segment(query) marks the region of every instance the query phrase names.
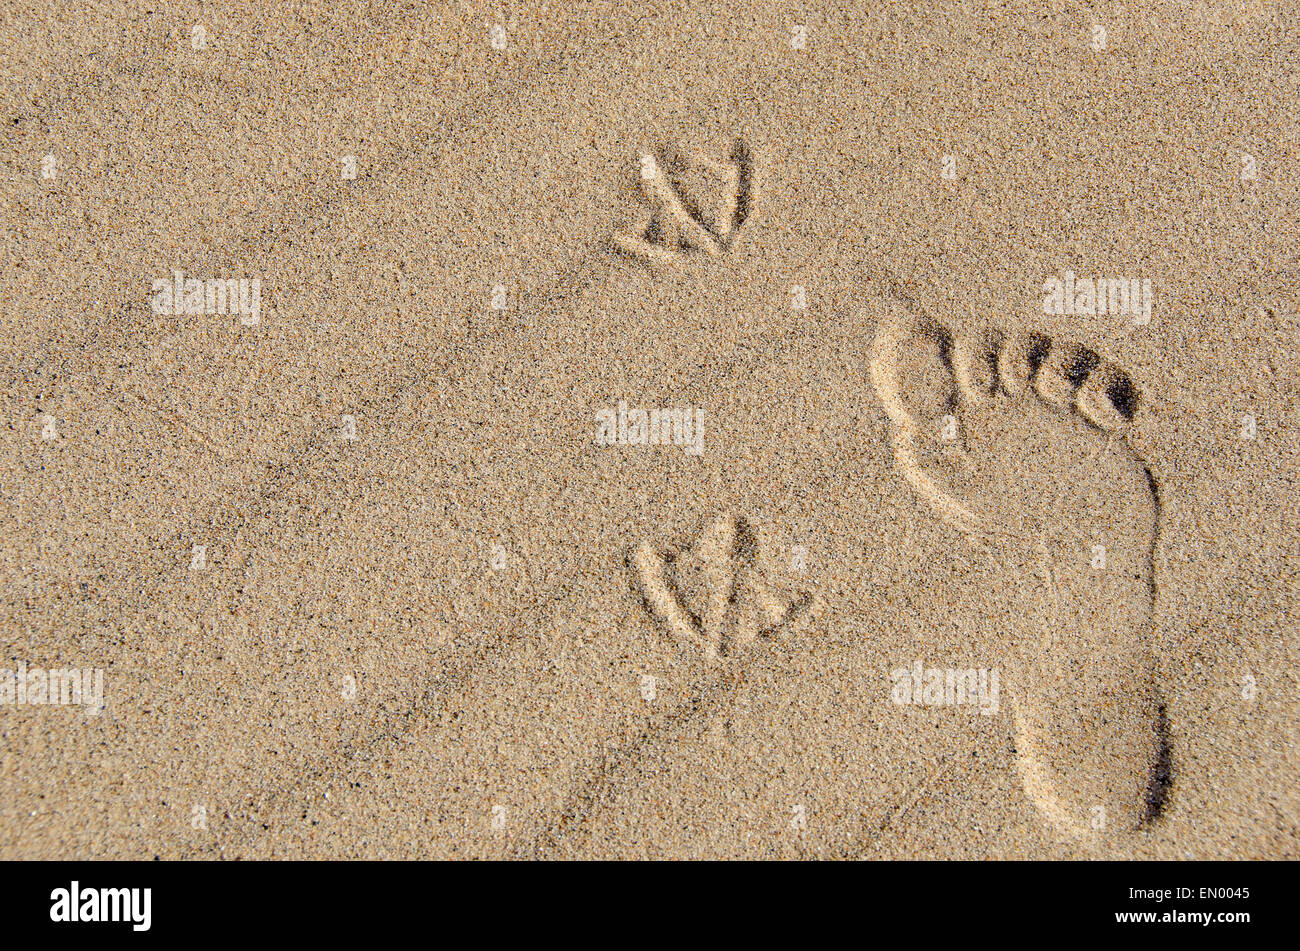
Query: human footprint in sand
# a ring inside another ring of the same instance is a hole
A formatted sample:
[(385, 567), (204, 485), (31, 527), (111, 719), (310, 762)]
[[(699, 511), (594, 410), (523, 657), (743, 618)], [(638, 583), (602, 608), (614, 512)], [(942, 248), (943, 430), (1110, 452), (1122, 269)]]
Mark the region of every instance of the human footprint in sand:
[(903, 312), (891, 303), (871, 346), (869, 376), (889, 418), (894, 456), (904, 478), (935, 514), (976, 541), (990, 545), (1010, 563), (1034, 566), (1023, 588), (1039, 601), (1011, 618), (1007, 677), (1015, 725), (1018, 770), (1025, 790), (1058, 832), (1082, 844), (1137, 830), (1160, 815), (1171, 780), (1164, 708), (1158, 696), (1149, 642), (1155, 595), (1153, 562), (1159, 515), (1159, 483), (1125, 438), (1141, 399), (1129, 376), (1085, 347), (1035, 334), (961, 334)]

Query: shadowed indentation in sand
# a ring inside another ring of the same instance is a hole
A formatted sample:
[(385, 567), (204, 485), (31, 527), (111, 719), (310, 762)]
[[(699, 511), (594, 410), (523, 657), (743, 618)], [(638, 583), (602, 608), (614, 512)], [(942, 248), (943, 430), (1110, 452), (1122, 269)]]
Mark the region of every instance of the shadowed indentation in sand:
[(1155, 509), (1155, 519), (1151, 552), (1151, 570), (1149, 576), (1149, 590), (1151, 603), (1154, 609), (1157, 597), (1157, 587), (1155, 569), (1155, 553), (1158, 547), (1160, 539), (1160, 530), (1164, 520), (1164, 514), (1160, 483), (1150, 467), (1144, 464), (1143, 470)]
[(737, 141), (726, 161), (718, 162), (697, 153), (665, 153), (641, 156), (639, 187), (645, 203), (632, 227), (616, 232), (611, 239), (614, 249), (647, 263), (685, 263), (694, 251), (717, 257), (732, 247), (743, 224), (750, 216), (755, 191), (753, 159), (745, 143)]
[(761, 544), (750, 522), (742, 516), (723, 516), (712, 521), (690, 546), (678, 552), (660, 553), (643, 541), (628, 558), (634, 570), (636, 586), (649, 613), (661, 623), (679, 643), (685, 643), (700, 651), (706, 665), (731, 655), (760, 636), (791, 633), (795, 624), (812, 614), (816, 598), (805, 592), (791, 595), (780, 592), (768, 581)]
[(1112, 382), (1107, 390), (1107, 395), (1116, 409), (1124, 419), (1132, 420), (1136, 412), (1138, 401), (1138, 394), (1131, 381), (1126, 377), (1122, 377)]
[(752, 156), (748, 147), (743, 141), (737, 140), (731, 156), (739, 171), (738, 188), (732, 225), (732, 232), (738, 232), (741, 226), (749, 217), (754, 184), (754, 168)]
[[(1046, 629), (1027, 627), (1013, 665), (1021, 672), (1020, 697), (1013, 699), (1019, 754), (1016, 762), (1027, 793), (1057, 830), (1088, 841), (1114, 817), (1116, 827), (1135, 831), (1160, 814), (1173, 779), (1165, 706), (1157, 703), (1148, 643), (1157, 594), (1155, 555), (1162, 512), (1158, 479), (1125, 439), (1140, 400), (1129, 374), (1079, 343), (1055, 341), (1041, 333), (958, 335), (928, 319), (894, 308), (879, 325), (871, 350), (870, 377), (888, 416), (895, 460), (910, 485), (942, 520), (1006, 552), (1040, 552), (1042, 584), (1050, 610)], [(1126, 540), (1112, 555), (1126, 564), (1107, 589), (1075, 556), (1063, 555), (1077, 599), (1061, 614), (1061, 575), (1048, 548), (1048, 530)], [(1058, 627), (1071, 619), (1120, 619), (1077, 634), (1093, 643), (1072, 642)], [(949, 428), (936, 417), (949, 411), (960, 418), (962, 441), (938, 435)], [(1092, 493), (1087, 478), (1102, 462), (1111, 482)], [(1021, 451), (1034, 453), (1031, 470), (1017, 470)], [(1069, 667), (1073, 650), (1082, 672), (1068, 673)], [(1123, 595), (1145, 579), (1140, 594)], [(1070, 420), (1083, 419), (1096, 437)], [(982, 452), (967, 451), (973, 437)]]
[(1051, 348), (1051, 342), (1049, 338), (1040, 334), (1031, 334), (1027, 357), (1031, 379), (1038, 373)]
[(1158, 715), (1155, 727), (1159, 744), (1157, 756), (1148, 785), (1146, 795), (1146, 809), (1141, 824), (1150, 824), (1160, 817), (1167, 803), (1173, 780), (1172, 752), (1169, 735), (1169, 725), (1166, 706), (1162, 702), (1158, 709)]
[(1065, 375), (1068, 381), (1076, 387), (1082, 384), (1089, 375), (1101, 362), (1099, 355), (1089, 350), (1084, 350), (1065, 368)]

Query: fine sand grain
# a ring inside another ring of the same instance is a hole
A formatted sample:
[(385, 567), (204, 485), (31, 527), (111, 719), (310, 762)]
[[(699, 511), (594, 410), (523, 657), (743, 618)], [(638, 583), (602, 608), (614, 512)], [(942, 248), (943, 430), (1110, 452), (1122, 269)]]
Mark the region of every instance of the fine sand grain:
[[(0, 443), (0, 858), (309, 858), (380, 857), (1275, 858), (1300, 856), (1297, 427), (1300, 15), (1293, 3), (1050, 4), (537, 3), (53, 7), (21, 3), (0, 15), (0, 259), (6, 418)], [(52, 669), (76, 669), (77, 703), (48, 703)]]

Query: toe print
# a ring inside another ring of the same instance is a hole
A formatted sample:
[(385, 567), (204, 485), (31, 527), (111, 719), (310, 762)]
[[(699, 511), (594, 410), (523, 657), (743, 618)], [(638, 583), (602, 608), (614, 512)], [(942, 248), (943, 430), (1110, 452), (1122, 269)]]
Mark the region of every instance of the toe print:
[(954, 378), (962, 398), (976, 405), (984, 404), (997, 390), (997, 357), (1001, 336), (993, 332), (976, 338), (958, 338), (950, 349), (950, 360)]
[(954, 335), (945, 328), (903, 316), (883, 320), (872, 346), (870, 377), (889, 418), (896, 457), (908, 480), (937, 512), (960, 528), (993, 530), (997, 522), (980, 518), (947, 482), (963, 479), (949, 470), (970, 468), (967, 460), (954, 460), (946, 445), (957, 441), (953, 429), (964, 434), (982, 411), (1007, 408), (997, 398), (1018, 399), (1031, 391), (1047, 407), (1069, 413), (1105, 434), (1122, 435), (1130, 425), (1140, 402), (1137, 388), (1124, 371), (1078, 343), (1055, 341), (1040, 334), (1006, 334), (991, 331), (976, 336)]
[(1006, 639), (1019, 774), (1026, 791), (1058, 833), (1080, 840), (1136, 829), (1160, 816), (1172, 779), (1172, 760), (1148, 645), (1156, 590), (1153, 564), (1159, 516), (1158, 481), (1124, 437), (1141, 406), (1139, 390), (1127, 373), (1085, 345), (1037, 334), (993, 331), (965, 335), (894, 309), (881, 321), (871, 348), (868, 373), (886, 414), (897, 468), (930, 511), (938, 518), (1005, 555), (1008, 563), (1037, 565), (1036, 576), (1025, 583), (1042, 608), (1040, 620), (1008, 619), (1015, 631)]

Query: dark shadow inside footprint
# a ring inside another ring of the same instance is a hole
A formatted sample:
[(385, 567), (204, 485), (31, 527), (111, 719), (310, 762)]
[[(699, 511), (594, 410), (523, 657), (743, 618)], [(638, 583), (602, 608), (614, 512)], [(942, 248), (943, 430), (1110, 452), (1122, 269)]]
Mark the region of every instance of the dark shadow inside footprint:
[[(685, 172), (680, 162), (675, 162), (667, 171), (668, 180), (677, 198), (686, 214), (697, 223), (715, 237), (719, 237), (718, 224), (710, 221), (699, 204), (690, 196), (688, 188), (680, 176)], [(689, 250), (689, 245), (681, 243), (681, 248)]]
[(1030, 373), (1029, 375), (1031, 380), (1036, 377), (1043, 363), (1051, 349), (1051, 339), (1041, 334), (1031, 334), (1028, 351), (1026, 357)]
[(1107, 395), (1118, 413), (1125, 419), (1131, 421), (1135, 414), (1138, 403), (1138, 392), (1132, 381), (1124, 375), (1111, 382), (1107, 389)]
[(751, 153), (743, 141), (737, 141), (731, 156), (732, 161), (737, 165), (739, 172), (738, 190), (732, 224), (732, 234), (736, 233), (749, 216), (752, 192), (753, 164)]
[(1169, 794), (1173, 784), (1172, 754), (1169, 734), (1169, 723), (1165, 704), (1161, 703), (1158, 708), (1157, 717), (1154, 727), (1158, 744), (1158, 752), (1147, 787), (1145, 812), (1139, 824), (1140, 827), (1155, 822), (1161, 815), (1167, 803)]
[(732, 556), (738, 564), (751, 565), (757, 563), (758, 541), (754, 531), (747, 520), (743, 516), (736, 519), (736, 528)]
[(1065, 370), (1065, 375), (1072, 386), (1079, 386), (1100, 363), (1100, 356), (1093, 351), (1084, 349), (1079, 354)]
[(953, 369), (952, 353), (953, 349), (953, 338), (951, 333), (945, 328), (936, 327), (931, 330), (931, 335), (937, 345), (940, 358), (950, 373)]

